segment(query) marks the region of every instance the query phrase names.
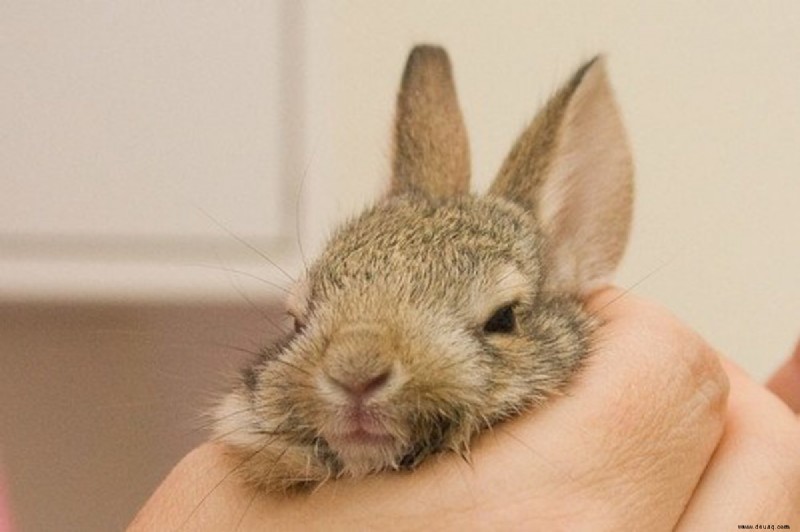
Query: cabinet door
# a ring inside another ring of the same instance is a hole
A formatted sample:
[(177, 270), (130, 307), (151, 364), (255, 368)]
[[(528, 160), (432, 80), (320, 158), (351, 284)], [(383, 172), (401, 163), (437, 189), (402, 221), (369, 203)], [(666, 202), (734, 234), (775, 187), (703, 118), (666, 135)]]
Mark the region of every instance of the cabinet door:
[(273, 277), (272, 267), (248, 246), (287, 266), (294, 261), (297, 195), (302, 167), (302, 23), (298, 3), (287, 0), (233, 4), (213, 2), (127, 2), (47, 3), (9, 2), (0, 7), (0, 239), (0, 294), (7, 297), (104, 296), (235, 293), (224, 270), (237, 269), (250, 262), (269, 271), (258, 274)]

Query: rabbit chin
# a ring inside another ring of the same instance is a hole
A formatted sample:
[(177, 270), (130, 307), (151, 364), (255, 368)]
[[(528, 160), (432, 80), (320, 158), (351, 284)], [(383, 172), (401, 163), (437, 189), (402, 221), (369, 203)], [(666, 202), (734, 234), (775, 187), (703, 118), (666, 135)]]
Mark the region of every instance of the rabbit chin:
[(374, 434), (362, 431), (358, 431), (350, 434), (333, 436), (326, 438), (328, 445), (336, 454), (342, 466), (342, 473), (353, 476), (362, 476), (369, 473), (389, 469), (396, 469), (400, 467), (399, 463), (406, 451), (406, 447), (395, 438), (387, 434)]

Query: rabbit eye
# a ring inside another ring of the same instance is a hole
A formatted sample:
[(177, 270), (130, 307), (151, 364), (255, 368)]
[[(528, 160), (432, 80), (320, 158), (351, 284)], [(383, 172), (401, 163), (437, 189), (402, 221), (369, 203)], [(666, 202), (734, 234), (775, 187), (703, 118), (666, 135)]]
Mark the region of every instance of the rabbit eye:
[(514, 304), (510, 304), (502, 307), (495, 311), (489, 319), (484, 324), (483, 329), (485, 333), (510, 333), (514, 331), (516, 327), (516, 318), (514, 310)]
[(291, 312), (287, 312), (293, 321), (293, 326), (295, 333), (300, 333), (305, 327), (305, 322)]

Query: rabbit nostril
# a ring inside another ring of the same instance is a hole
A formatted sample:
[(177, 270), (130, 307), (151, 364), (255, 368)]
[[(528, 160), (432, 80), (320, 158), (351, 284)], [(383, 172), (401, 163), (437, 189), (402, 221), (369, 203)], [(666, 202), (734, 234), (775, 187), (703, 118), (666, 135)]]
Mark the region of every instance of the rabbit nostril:
[(355, 378), (335, 378), (329, 375), (328, 378), (332, 383), (352, 396), (358, 398), (362, 398), (375, 393), (386, 386), (390, 378), (391, 374), (391, 370), (386, 370), (374, 376), (365, 379)]
[(387, 370), (378, 375), (367, 382), (364, 386), (363, 391), (365, 394), (374, 392), (384, 387), (387, 383), (389, 379), (390, 375), (390, 371)]

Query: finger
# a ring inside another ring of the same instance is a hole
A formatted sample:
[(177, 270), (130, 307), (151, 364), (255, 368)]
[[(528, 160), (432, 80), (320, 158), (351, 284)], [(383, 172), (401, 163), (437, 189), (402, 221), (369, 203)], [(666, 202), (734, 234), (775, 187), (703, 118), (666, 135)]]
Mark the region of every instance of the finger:
[(798, 341), (793, 354), (777, 371), (768, 382), (767, 387), (787, 404), (795, 413), (800, 414), (800, 341)]
[(800, 525), (800, 423), (784, 403), (752, 380), (741, 370), (730, 362), (723, 362), (731, 384), (727, 422), (723, 438), (680, 523), (680, 530), (734, 530), (739, 525), (771, 524), (775, 526), (785, 524)]

